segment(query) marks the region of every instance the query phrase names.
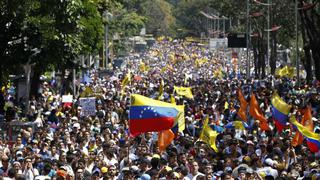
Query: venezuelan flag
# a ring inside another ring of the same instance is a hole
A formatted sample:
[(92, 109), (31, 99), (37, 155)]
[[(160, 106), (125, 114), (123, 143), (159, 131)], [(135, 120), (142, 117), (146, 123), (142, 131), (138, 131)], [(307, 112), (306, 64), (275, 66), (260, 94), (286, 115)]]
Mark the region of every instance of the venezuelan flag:
[(298, 130), (302, 135), (306, 138), (309, 149), (313, 152), (318, 152), (320, 149), (320, 134), (317, 134), (312, 131), (311, 131), (306, 127), (299, 123), (293, 115), (290, 119), (290, 121)]
[(225, 126), (226, 129), (237, 129), (242, 130), (249, 129), (249, 127), (247, 123), (242, 121), (233, 121), (231, 122), (230, 122), (226, 125)]
[[(314, 129), (314, 127), (312, 119), (311, 106), (309, 106), (305, 109), (299, 111), (303, 114), (303, 117), (300, 123), (305, 127), (311, 131), (315, 130)], [(297, 132), (296, 133), (294, 137), (291, 142), (292, 146), (296, 147), (297, 146), (302, 144), (303, 142), (303, 137), (301, 133)]]
[(129, 129), (131, 134), (136, 134), (148, 132), (153, 132), (165, 130), (170, 129), (174, 126), (175, 120), (179, 114), (179, 110), (177, 106), (173, 104), (159, 101), (136, 94), (131, 94), (131, 105), (129, 111)]
[(288, 120), (288, 115), (290, 112), (291, 106), (289, 105), (281, 99), (281, 97), (276, 93), (274, 93), (271, 100), (272, 106), (272, 115), (275, 122), (275, 124), (278, 130), (278, 132), (281, 132), (284, 127), (285, 129), (286, 124)]

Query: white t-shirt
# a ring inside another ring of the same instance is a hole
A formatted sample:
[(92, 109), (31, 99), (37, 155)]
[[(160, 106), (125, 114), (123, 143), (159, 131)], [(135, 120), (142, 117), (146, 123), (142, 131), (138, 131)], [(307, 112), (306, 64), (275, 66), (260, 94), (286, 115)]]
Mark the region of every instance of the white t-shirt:
[(199, 172), (197, 174), (193, 176), (190, 172), (186, 177), (190, 179), (191, 180), (196, 180), (196, 179), (199, 175), (203, 175), (203, 176), (205, 175)]
[(23, 175), (25, 175), (26, 179), (27, 180), (34, 180), (35, 177), (39, 175), (39, 173), (37, 169), (33, 168), (34, 169), (28, 169), (24, 170)]

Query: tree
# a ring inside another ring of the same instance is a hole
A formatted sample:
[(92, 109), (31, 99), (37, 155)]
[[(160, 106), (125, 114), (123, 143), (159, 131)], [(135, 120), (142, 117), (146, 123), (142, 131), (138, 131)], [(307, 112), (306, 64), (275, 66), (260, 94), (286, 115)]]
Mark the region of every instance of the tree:
[[(51, 68), (64, 69), (73, 65), (72, 61), (80, 54), (90, 52), (97, 52), (101, 44), (101, 39), (103, 31), (103, 25), (101, 16), (98, 10), (98, 0), (94, 1), (86, 0), (62, 1), (57, 2), (51, 0), (35, 1), (37, 0), (15, 1), (10, 1), (0, 0), (1, 15), (0, 30), (1, 34), (4, 38), (0, 45), (0, 49), (2, 53), (0, 57), (4, 61), (1, 64), (0, 83), (4, 82), (9, 73), (20, 73), (15, 70), (22, 65), (27, 63), (34, 64), (35, 76)], [(41, 52), (35, 56), (32, 56), (34, 50)]]
[(142, 9), (142, 13), (147, 19), (146, 28), (148, 33), (158, 34), (158, 33), (162, 34), (169, 35), (170, 29), (175, 23), (175, 18), (172, 14), (172, 5), (169, 3), (163, 0), (147, 0), (141, 5)]
[(319, 3), (316, 1), (305, 1), (299, 0), (299, 11), (301, 22), (303, 42), (304, 43), (304, 47), (303, 47), (305, 55), (304, 61), (303, 61), (306, 69), (307, 75), (307, 80), (311, 81), (312, 79), (311, 64), (311, 58), (313, 58), (315, 67), (315, 76), (317, 80), (320, 80), (320, 40), (319, 33), (320, 35), (320, 16)]

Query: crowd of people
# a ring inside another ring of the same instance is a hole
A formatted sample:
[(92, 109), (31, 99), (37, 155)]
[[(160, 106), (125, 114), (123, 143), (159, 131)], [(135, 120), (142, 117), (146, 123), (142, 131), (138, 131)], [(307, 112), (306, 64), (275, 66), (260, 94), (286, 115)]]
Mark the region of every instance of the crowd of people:
[[(290, 116), (294, 116), (301, 120), (301, 109), (311, 107), (315, 133), (320, 133), (320, 83), (316, 81), (308, 83), (302, 79), (298, 84), (297, 79), (269, 76), (263, 79), (244, 78), (238, 72), (238, 63), (233, 63), (227, 55), (227, 51), (211, 51), (197, 44), (180, 41), (169, 42), (164, 40), (155, 44), (143, 54), (127, 57), (125, 68), (115, 68), (113, 75), (100, 76), (93, 70), (91, 74), (91, 81), (81, 83), (80, 95), (89, 88), (94, 92), (86, 96), (94, 96), (96, 105), (95, 113), (89, 116), (83, 116), (78, 96), (74, 98), (72, 103), (63, 103), (61, 94), (53, 91), (54, 83), (45, 81), (40, 87), (38, 96), (30, 99), (30, 108), (26, 115), (25, 121), (33, 122), (35, 126), (27, 126), (20, 129), (11, 143), (6, 128), (1, 129), (2, 135), (0, 142), (0, 179), (59, 179), (91, 179), (122, 180), (138, 179), (142, 180), (159, 179), (179, 179), (183, 180), (214, 179), (320, 179), (319, 152), (314, 153), (310, 151), (305, 140), (297, 146), (292, 146), (292, 139), (296, 132), (289, 122), (283, 131), (278, 132), (272, 117), (271, 108), (271, 95), (276, 91), (287, 103), (292, 105)], [(130, 94), (134, 93), (153, 98), (158, 98), (161, 79), (164, 81), (164, 93), (161, 101), (170, 102), (171, 96), (175, 98), (176, 104), (185, 106), (185, 130), (175, 134), (175, 140), (161, 153), (157, 143), (157, 132), (148, 132), (135, 137), (130, 136), (128, 116), (130, 105)], [(236, 113), (240, 105), (236, 92), (240, 88), (249, 103), (250, 94), (254, 93), (267, 120), (270, 131), (260, 130), (259, 122), (248, 114), (249, 129), (242, 130), (225, 128), (226, 124), (240, 119)], [(9, 114), (14, 117), (11, 121), (23, 119), (18, 112), (20, 103), (15, 98), (14, 93), (3, 87), (1, 94), (0, 112), (5, 117)], [(209, 125), (220, 134), (216, 138), (217, 153), (205, 142), (199, 141), (204, 119), (209, 116)], [(191, 87), (194, 98), (190, 99), (174, 94), (174, 86), (182, 86)], [(122, 81), (129, 70), (132, 77), (130, 83), (123, 87)], [(10, 123), (5, 118), (2, 123)]]

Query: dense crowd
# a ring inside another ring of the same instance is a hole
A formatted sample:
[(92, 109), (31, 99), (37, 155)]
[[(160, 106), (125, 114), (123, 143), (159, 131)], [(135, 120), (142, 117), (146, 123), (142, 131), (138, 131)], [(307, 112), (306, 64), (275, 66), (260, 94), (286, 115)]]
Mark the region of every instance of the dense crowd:
[[(2, 136), (0, 140), (0, 179), (77, 179), (122, 179), (126, 180), (135, 179), (147, 180), (152, 179), (209, 179), (320, 179), (319, 152), (313, 154), (309, 149), (306, 142), (293, 147), (291, 141), (296, 132), (289, 122), (283, 131), (278, 132), (273, 121), (271, 111), (271, 95), (276, 91), (287, 103), (292, 105), (290, 116), (294, 116), (301, 120), (302, 114), (300, 110), (311, 106), (315, 133), (320, 133), (320, 91), (320, 83), (316, 81), (308, 83), (302, 79), (298, 85), (296, 78), (291, 79), (269, 76), (263, 79), (244, 79), (239, 72), (239, 63), (232, 63), (225, 50), (211, 51), (195, 44), (182, 41), (163, 41), (157, 43), (143, 54), (129, 56), (126, 60), (126, 68), (114, 68), (114, 74), (99, 77), (95, 71), (91, 71), (91, 81), (80, 84), (80, 94), (89, 87), (94, 91), (91, 95), (96, 97), (96, 115), (82, 116), (78, 97), (74, 97), (73, 103), (62, 103), (62, 96), (54, 90), (56, 85), (49, 80), (42, 83), (38, 96), (30, 99), (30, 108), (24, 120), (36, 123), (34, 128), (30, 127), (22, 128), (16, 136), (14, 142), (9, 143), (8, 137)], [(185, 130), (176, 134), (174, 141), (161, 153), (157, 143), (157, 132), (148, 132), (135, 137), (130, 136), (128, 118), (130, 103), (130, 94), (134, 93), (153, 98), (158, 98), (161, 78), (164, 82), (164, 94), (161, 100), (169, 102), (172, 94), (177, 104), (185, 105)], [(236, 113), (240, 105), (237, 92), (240, 88), (249, 103), (251, 93), (255, 94), (263, 113), (268, 120), (270, 131), (262, 131), (257, 120), (248, 115), (249, 129), (242, 130), (224, 128), (227, 123), (240, 119)], [(11, 121), (22, 119), (18, 110), (22, 104), (7, 87), (2, 89), (0, 101), (1, 115), (13, 117)], [(216, 140), (218, 153), (205, 143), (198, 140), (206, 116), (209, 116), (209, 125), (219, 133)], [(182, 97), (174, 93), (173, 86), (192, 87), (193, 99)], [(125, 88), (120, 84), (129, 70), (133, 78)], [(8, 129), (1, 129), (2, 135)], [(4, 117), (4, 123), (9, 121)]]

